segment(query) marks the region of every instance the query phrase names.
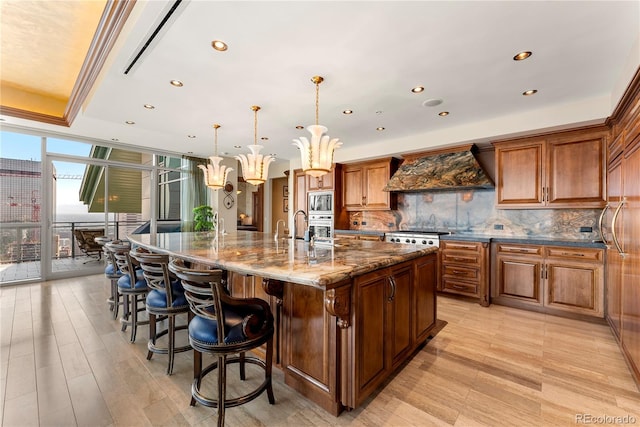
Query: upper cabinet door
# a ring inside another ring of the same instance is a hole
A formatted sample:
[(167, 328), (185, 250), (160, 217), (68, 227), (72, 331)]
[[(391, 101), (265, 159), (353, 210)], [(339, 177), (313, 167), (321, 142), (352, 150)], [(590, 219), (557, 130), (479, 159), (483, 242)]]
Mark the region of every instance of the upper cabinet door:
[(390, 198), (391, 194), (390, 192), (383, 191), (383, 189), (391, 177), (390, 168), (390, 163), (386, 161), (384, 162), (374, 163), (366, 167), (365, 172), (364, 190), (365, 202), (365, 206), (367, 210), (387, 210), (391, 208)]
[(496, 207), (501, 208), (599, 208), (605, 206), (606, 190), (605, 156), (609, 131), (606, 127), (597, 127), (509, 141), (495, 142), (496, 176)]
[(310, 191), (320, 191), (318, 190), (329, 191), (334, 190), (334, 182), (335, 168), (334, 166), (330, 172), (320, 177), (316, 177), (308, 176), (307, 183), (307, 190)]
[(561, 138), (548, 139), (547, 144), (547, 161), (548, 167), (547, 192), (548, 190), (546, 204), (551, 207), (558, 206), (600, 207), (604, 206), (606, 200), (605, 187), (605, 166), (604, 162), (607, 138), (606, 132), (580, 134)]
[(517, 207), (535, 205), (543, 206), (543, 189), (544, 159), (543, 155), (544, 145), (543, 141), (539, 140), (524, 143), (497, 145), (495, 150), (497, 183), (496, 194), (498, 207)]
[(346, 165), (343, 169), (343, 205), (346, 210), (360, 210), (364, 207), (363, 188), (362, 184), (363, 180), (363, 168), (360, 166), (356, 166)]

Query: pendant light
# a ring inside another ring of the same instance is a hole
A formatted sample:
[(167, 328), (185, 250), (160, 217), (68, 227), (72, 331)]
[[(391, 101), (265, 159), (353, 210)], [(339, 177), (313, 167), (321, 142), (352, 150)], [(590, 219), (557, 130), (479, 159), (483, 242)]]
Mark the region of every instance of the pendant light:
[(325, 80), (320, 76), (314, 76), (311, 80), (316, 86), (316, 100), (315, 105), (316, 109), (315, 116), (315, 125), (311, 125), (306, 128), (311, 134), (311, 142), (305, 137), (301, 137), (293, 140), (295, 145), (300, 149), (301, 159), (303, 172), (314, 177), (319, 177), (330, 172), (333, 162), (334, 150), (342, 145), (338, 138), (331, 139), (328, 135), (322, 135), (328, 131), (326, 127), (318, 124), (319, 108), (319, 85)]
[(205, 185), (210, 188), (216, 190), (217, 190), (225, 186), (228, 174), (234, 169), (219, 164), (224, 159), (218, 156), (218, 148), (217, 133), (221, 125), (215, 123), (213, 126), (215, 134), (215, 155), (209, 157), (210, 162), (207, 166), (201, 165), (197, 166), (203, 171), (204, 175)]
[(257, 113), (261, 108), (258, 106), (252, 106), (251, 109), (254, 113), (254, 144), (248, 146), (251, 152), (246, 155), (239, 155), (234, 157), (241, 162), (243, 176), (246, 182), (248, 182), (253, 185), (259, 185), (265, 182), (268, 177), (268, 170), (270, 163), (276, 159), (271, 155), (266, 155), (264, 156), (259, 153), (264, 146), (257, 144)]

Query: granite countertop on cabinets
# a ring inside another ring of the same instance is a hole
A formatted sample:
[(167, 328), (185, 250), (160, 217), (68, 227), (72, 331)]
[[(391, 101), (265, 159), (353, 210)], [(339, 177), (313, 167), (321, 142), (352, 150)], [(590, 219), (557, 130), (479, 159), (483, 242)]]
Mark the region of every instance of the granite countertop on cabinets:
[(534, 244), (545, 245), (568, 246), (578, 247), (601, 248), (607, 248), (603, 242), (586, 239), (573, 239), (548, 237), (526, 236), (504, 236), (480, 234), (475, 234), (460, 232), (455, 234), (440, 236), (440, 240), (458, 240), (467, 241), (490, 242), (503, 242), (519, 244)]
[(438, 248), (422, 248), (411, 245), (399, 245), (378, 241), (353, 240), (345, 239), (336, 241), (333, 245), (324, 245), (316, 244), (314, 248), (302, 240), (280, 239), (276, 241), (271, 233), (237, 231), (215, 238), (213, 233), (199, 232), (186, 232), (131, 235), (127, 238), (134, 243), (158, 252), (243, 274), (256, 276), (317, 287), (325, 289), (331, 285), (360, 275), (436, 252)]

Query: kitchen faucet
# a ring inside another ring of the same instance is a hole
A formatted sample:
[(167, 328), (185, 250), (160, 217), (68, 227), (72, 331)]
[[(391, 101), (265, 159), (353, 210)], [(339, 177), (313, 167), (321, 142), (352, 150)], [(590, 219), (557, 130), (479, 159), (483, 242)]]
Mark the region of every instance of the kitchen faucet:
[(297, 211), (293, 214), (294, 219), (294, 223), (292, 239), (295, 240), (296, 238), (297, 231), (296, 226), (296, 219), (297, 215), (301, 213), (304, 217), (305, 224), (308, 229), (308, 217), (305, 211), (301, 209)]
[(281, 222), (286, 229), (286, 224), (284, 220), (283, 219), (279, 219), (276, 224), (276, 229), (274, 237), (274, 239), (277, 243), (278, 240), (279, 234), (279, 225)]

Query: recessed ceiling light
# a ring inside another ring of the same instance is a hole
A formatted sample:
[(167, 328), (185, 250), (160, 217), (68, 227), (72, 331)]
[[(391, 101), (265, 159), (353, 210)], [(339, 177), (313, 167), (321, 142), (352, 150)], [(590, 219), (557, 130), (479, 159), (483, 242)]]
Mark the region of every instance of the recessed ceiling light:
[(176, 87), (182, 87), (184, 83), (178, 80), (170, 80), (170, 84)]
[(530, 89), (532, 90), (528, 90), (522, 93), (522, 95), (527, 96), (533, 95), (537, 93), (537, 90), (535, 89)]
[(187, 137), (192, 139), (197, 137), (195, 136), (197, 135), (193, 135), (189, 134), (188, 136), (187, 134)]
[(112, 141), (117, 142), (120, 140), (117, 138), (111, 138)]
[(275, 153), (271, 153), (270, 156), (276, 157), (278, 155)]
[(6, 121), (6, 119), (2, 118), (0, 118), (0, 121)]
[(347, 109), (343, 111), (343, 114), (348, 115), (349, 115), (353, 113), (353, 110)]
[(130, 120), (128, 120), (124, 122), (127, 123), (125, 124), (131, 125), (135, 124), (135, 122)]
[(261, 137), (260, 139), (265, 141), (269, 139), (268, 137)]
[(449, 115), (450, 113), (447, 111), (443, 111), (439, 113), (438, 114), (438, 115), (444, 117)]
[(226, 51), (228, 48), (227, 44), (222, 41), (218, 40), (215, 40), (211, 42), (212, 47), (216, 50), (219, 51)]
[(382, 131), (386, 129), (383, 127), (377, 127), (376, 130), (378, 131)]
[(378, 114), (382, 114), (384, 112), (381, 110), (379, 110), (374, 113)]
[(187, 154), (193, 154), (193, 151), (188, 151)]
[(144, 108), (149, 109), (155, 109), (155, 106), (150, 104), (144, 104)]
[(528, 51), (523, 51), (521, 52), (520, 52), (513, 57), (513, 60), (517, 61), (521, 61), (524, 60), (528, 58), (532, 55), (532, 52)]
[(233, 147), (237, 149), (241, 149), (243, 147), (240, 145), (234, 145)]
[(417, 86), (411, 89), (412, 94), (413, 93), (419, 93), (423, 92), (425, 88), (422, 86)]
[(431, 107), (436, 106), (442, 104), (443, 100), (441, 99), (428, 99), (421, 104), (426, 107)]
[(299, 130), (304, 129), (304, 126), (300, 125), (297, 125), (295, 128)]

